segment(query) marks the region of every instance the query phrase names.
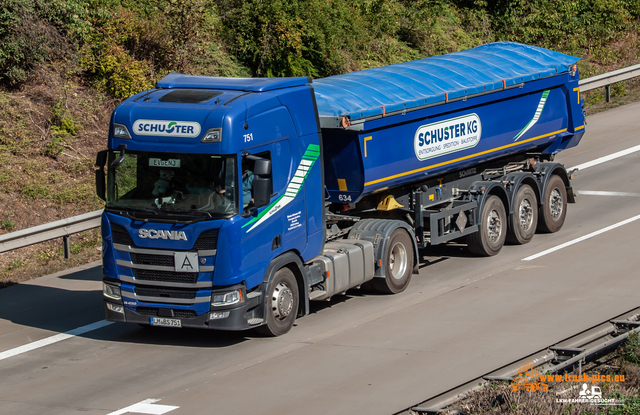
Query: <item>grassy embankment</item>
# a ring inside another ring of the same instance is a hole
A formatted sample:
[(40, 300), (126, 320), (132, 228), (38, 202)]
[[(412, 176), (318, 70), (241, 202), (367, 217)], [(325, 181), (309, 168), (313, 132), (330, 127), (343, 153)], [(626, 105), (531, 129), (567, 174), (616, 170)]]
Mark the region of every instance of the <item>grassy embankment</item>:
[[(580, 67), (583, 78), (639, 62), (640, 0), (524, 0), (491, 2), (478, 0), (439, 1), (435, 0), (313, 0), (265, 1), (215, 0), (64, 0), (53, 2), (42, 0), (8, 0), (0, 4), (0, 233), (15, 231), (100, 208), (102, 202), (93, 195), (93, 155), (105, 146), (109, 114), (120, 100), (149, 87), (170, 71), (217, 76), (326, 76), (456, 51), (498, 40), (510, 40), (546, 47), (584, 58)], [(73, 265), (99, 259), (99, 235), (96, 230), (72, 237), (72, 261), (63, 261), (60, 240), (0, 254), (0, 284), (21, 281)], [(587, 94), (588, 112), (637, 99), (638, 81), (615, 85), (613, 89), (614, 104), (603, 105), (603, 91)]]

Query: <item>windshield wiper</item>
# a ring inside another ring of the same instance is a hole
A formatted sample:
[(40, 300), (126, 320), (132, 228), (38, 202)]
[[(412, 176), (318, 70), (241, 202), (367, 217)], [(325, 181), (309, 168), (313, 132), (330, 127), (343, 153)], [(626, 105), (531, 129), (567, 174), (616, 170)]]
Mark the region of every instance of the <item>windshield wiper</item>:
[[(129, 218), (135, 220), (146, 219), (151, 216), (158, 216), (158, 212), (155, 210), (147, 208), (133, 207), (123, 207), (125, 206), (111, 207), (107, 206), (106, 209), (108, 212), (112, 212)], [(147, 216), (143, 217), (140, 216)]]
[(213, 216), (208, 212), (195, 209), (183, 208), (173, 208), (163, 207), (159, 209), (161, 212), (170, 213), (176, 212), (177, 213), (191, 213), (197, 215), (211, 217)]
[(123, 212), (139, 212), (146, 213), (154, 215), (158, 215), (158, 212), (156, 210), (148, 208), (135, 207), (121, 206), (107, 206), (106, 209), (111, 210)]
[(131, 207), (107, 207), (106, 211), (127, 217), (133, 220), (141, 220), (147, 222), (150, 220), (154, 222), (169, 223), (179, 223), (188, 224), (197, 222), (214, 217), (208, 212), (182, 208), (171, 209), (163, 208), (159, 211), (147, 208)]

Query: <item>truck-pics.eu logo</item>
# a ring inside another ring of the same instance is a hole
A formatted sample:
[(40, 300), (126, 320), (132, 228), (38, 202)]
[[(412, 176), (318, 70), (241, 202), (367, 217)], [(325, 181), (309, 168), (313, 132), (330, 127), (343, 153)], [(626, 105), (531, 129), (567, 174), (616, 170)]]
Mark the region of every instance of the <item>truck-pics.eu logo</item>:
[[(596, 383), (625, 383), (625, 375), (617, 375), (594, 373), (589, 374), (585, 373), (576, 374), (568, 373), (561, 374), (541, 373), (536, 366), (529, 362), (527, 362), (518, 367), (517, 372), (510, 385), (511, 389), (515, 392), (519, 391), (536, 392), (550, 392), (550, 385), (554, 384), (559, 386), (554, 390), (556, 397), (556, 402), (561, 403), (585, 403), (591, 405), (621, 405), (624, 403), (620, 399), (614, 398), (603, 398), (602, 390)], [(558, 389), (562, 390), (555, 392)]]
[(196, 122), (184, 121), (145, 120), (141, 119), (135, 121), (133, 125), (133, 132), (137, 135), (160, 136), (182, 137), (193, 138), (199, 136), (201, 129), (200, 124)]
[(459, 117), (450, 119), (426, 125), (420, 126), (416, 132), (414, 138), (414, 149), (416, 157), (420, 160), (424, 160), (454, 152), (474, 147), (479, 143), (481, 136), (481, 122), (479, 116), (474, 113)]

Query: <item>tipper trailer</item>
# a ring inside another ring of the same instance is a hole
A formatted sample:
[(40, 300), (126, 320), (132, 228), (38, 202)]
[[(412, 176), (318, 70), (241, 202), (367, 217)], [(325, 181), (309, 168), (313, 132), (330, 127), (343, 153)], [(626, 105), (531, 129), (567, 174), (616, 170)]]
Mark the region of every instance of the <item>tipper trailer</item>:
[(107, 202), (102, 219), (104, 306), (107, 320), (160, 326), (242, 330), (254, 328), (270, 336), (288, 333), (296, 317), (310, 313), (309, 301), (330, 299), (334, 295), (365, 285), (385, 293), (401, 293), (417, 271), (421, 249), (455, 240), (467, 242), (470, 251), (481, 256), (497, 255), (504, 243), (526, 244), (537, 231), (556, 232), (563, 226), (568, 203), (575, 202), (568, 171), (552, 159), (557, 152), (577, 145), (584, 133), (584, 113), (578, 87), (577, 57), (507, 41), (440, 56), (315, 80), (307, 78), (225, 78), (169, 74), (156, 87), (125, 100), (112, 114), (107, 150), (97, 154), (96, 191)]

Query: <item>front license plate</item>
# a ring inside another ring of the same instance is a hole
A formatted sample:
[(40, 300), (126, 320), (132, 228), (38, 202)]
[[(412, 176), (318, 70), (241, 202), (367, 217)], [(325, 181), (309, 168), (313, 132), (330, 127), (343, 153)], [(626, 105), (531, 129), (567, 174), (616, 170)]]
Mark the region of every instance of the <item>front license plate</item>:
[(151, 317), (150, 321), (151, 325), (155, 326), (159, 326), (172, 327), (181, 328), (181, 320), (177, 319)]

